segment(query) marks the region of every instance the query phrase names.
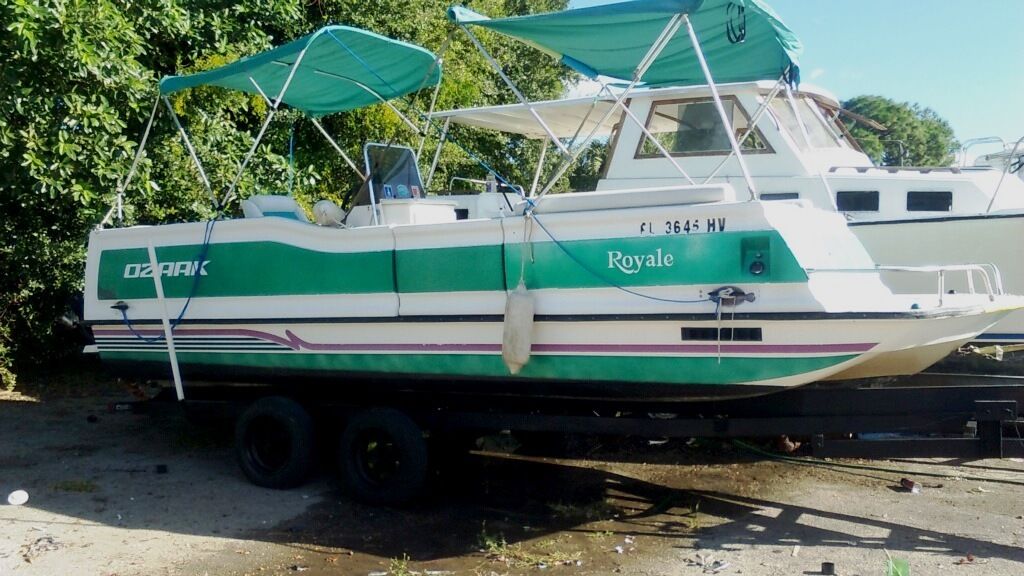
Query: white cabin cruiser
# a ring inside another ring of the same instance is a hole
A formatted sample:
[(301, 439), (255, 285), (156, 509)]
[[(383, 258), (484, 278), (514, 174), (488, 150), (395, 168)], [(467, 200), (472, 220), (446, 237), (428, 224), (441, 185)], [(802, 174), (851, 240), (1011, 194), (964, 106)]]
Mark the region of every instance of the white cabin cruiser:
[[(414, 150), (389, 143), (365, 148), (364, 189), (349, 211), (318, 203), (314, 225), (290, 196), (254, 196), (241, 201), (245, 218), (96, 230), (90, 238), (86, 275), (85, 320), (92, 326), (100, 358), (118, 371), (173, 379), (180, 399), (186, 382), (209, 380), (299, 386), (314, 382), (334, 389), (363, 386), (539, 396), (617, 398), (672, 401), (761, 394), (818, 380), (916, 373), (1024, 304), (1020, 298), (1004, 295), (993, 269), (970, 264), (909, 270), (933, 278), (929, 291), (901, 296), (883, 285), (880, 271), (839, 216), (800, 202), (763, 202), (738, 193), (732, 183), (608, 186), (588, 193), (531, 195), (493, 190), (478, 195), (428, 194), (430, 175), (422, 179)], [(679, 81), (699, 73), (712, 83), (706, 62), (730, 62), (725, 76), (756, 79), (795, 68), (793, 38), (760, 1), (645, 1), (492, 21), (460, 7), (451, 16), (473, 38), (470, 25), (542, 36), (564, 28), (595, 35), (615, 21), (631, 27), (631, 46), (616, 51), (617, 58), (585, 65), (601, 73), (631, 78), (633, 86), (646, 77)], [(314, 123), (322, 115), (394, 99), (440, 83), (440, 61), (424, 49), (344, 26), (331, 26), (291, 43), (208, 72), (162, 80), (161, 95), (210, 84), (265, 96), (271, 108), (263, 130), (282, 103), (307, 113)], [(702, 46), (697, 34), (727, 26), (739, 35), (733, 5), (745, 6), (744, 42), (715, 39)], [(948, 295), (934, 279), (962, 275), (972, 290)], [(726, 107), (711, 83), (713, 104), (720, 120), (727, 119)], [(215, 202), (220, 207), (234, 196), (236, 179)], [(581, 67), (586, 55), (571, 58)]]
[[(792, 92), (782, 79), (717, 85), (732, 127), (725, 131), (715, 109), (712, 88), (705, 85), (634, 90), (616, 110), (617, 92), (609, 88), (592, 97), (439, 112), (434, 116), (452, 123), (524, 135), (544, 143), (549, 135), (533, 120), (536, 113), (556, 137), (570, 142), (581, 132), (608, 139), (609, 148), (597, 190), (608, 190), (687, 183), (729, 183), (740, 194), (766, 201), (803, 200), (823, 209), (841, 212), (872, 258), (880, 265), (944, 265), (978, 261), (995, 265), (1010, 293), (1024, 293), (1024, 214), (1024, 170), (1020, 170), (1022, 149), (1015, 154), (1009, 149), (983, 158), (983, 165), (964, 167), (875, 167), (836, 118), (840, 105), (832, 94), (807, 84)], [(992, 343), (1024, 342), (1024, 312), (1017, 312), (977, 338)], [(918, 292), (930, 289), (930, 280), (914, 275), (885, 272), (885, 281), (897, 292)], [(965, 291), (970, 288), (963, 278), (946, 282), (945, 290)], [(742, 145), (742, 165), (730, 148), (730, 132)], [(607, 110), (613, 113), (599, 123)]]

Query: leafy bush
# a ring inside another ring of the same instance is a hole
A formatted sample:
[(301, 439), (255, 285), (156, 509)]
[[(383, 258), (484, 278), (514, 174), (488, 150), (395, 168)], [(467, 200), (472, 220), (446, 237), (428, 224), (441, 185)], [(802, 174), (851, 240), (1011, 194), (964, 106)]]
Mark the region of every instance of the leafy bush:
[[(0, 3), (0, 48), (5, 58), (0, 77), (0, 232), (7, 241), (0, 249), (0, 377), (5, 386), (13, 386), (16, 366), (53, 365), (74, 355), (78, 346), (53, 328), (69, 297), (81, 290), (87, 237), (112, 207), (120, 181), (126, 175), (156, 96), (156, 80), (162, 76), (208, 69), (299, 36), (328, 23), (344, 23), (438, 49), (451, 29), (445, 18), (448, 0), (318, 0), (248, 0), (242, 3), (201, 0), (5, 0)], [(239, 187), (240, 196), (283, 189), (292, 180), (296, 197), (307, 206), (320, 197), (337, 197), (358, 183), (349, 169), (320, 139), (308, 121), (288, 111), (277, 116)], [(185, 221), (211, 217), (209, 197), (164, 110), (126, 196), (125, 224)], [(193, 139), (216, 192), (227, 187), (267, 108), (260, 99), (206, 87), (174, 96), (172, 103)], [(509, 102), (512, 97), (465, 37), (455, 35), (445, 62), (445, 79), (438, 108)], [(566, 68), (522, 45), (483, 32), (482, 39), (500, 60), (509, 63), (508, 72), (530, 98), (556, 97), (569, 75)], [(326, 118), (325, 127), (340, 138), (349, 156), (358, 157), (363, 141), (391, 139), (405, 130), (392, 112), (381, 106)], [(482, 156), (504, 159), (497, 167), (519, 182), (531, 179), (530, 167), (514, 163), (500, 150), (531, 145), (520, 139), (466, 131), (459, 141)], [(492, 15), (563, 9), (567, 0), (480, 0), (474, 7)], [(444, 149), (438, 182), (453, 174), (480, 176), (484, 174), (451, 145)], [(288, 142), (295, 132), (295, 178), (289, 175)]]

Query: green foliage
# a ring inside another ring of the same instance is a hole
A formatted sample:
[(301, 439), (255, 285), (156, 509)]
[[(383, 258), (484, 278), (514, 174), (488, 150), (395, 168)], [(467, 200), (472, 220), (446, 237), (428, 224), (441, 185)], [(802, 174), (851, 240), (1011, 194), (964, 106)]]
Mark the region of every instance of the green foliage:
[[(15, 360), (22, 364), (55, 363), (76, 351), (72, 337), (55, 332), (54, 323), (68, 297), (81, 290), (88, 232), (104, 219), (128, 170), (156, 96), (157, 78), (208, 69), (299, 36), (328, 23), (344, 23), (440, 50), (452, 29), (445, 17), (448, 0), (247, 0), (241, 3), (213, 0), (0, 0), (0, 49), (5, 56), (0, 78), (0, 229), (6, 241), (0, 248), (0, 376), (4, 385), (13, 385)], [(321, 138), (309, 121), (287, 110), (277, 116), (238, 186), (239, 196), (287, 190), (290, 182), (297, 199), (308, 205), (321, 197), (340, 198), (359, 181)], [(125, 224), (185, 221), (212, 217), (210, 199), (166, 111), (162, 108), (135, 176), (125, 194)], [(171, 103), (195, 143), (215, 194), (228, 188), (268, 108), (262, 100), (209, 87), (175, 95)], [(512, 102), (513, 96), (462, 33), (453, 36), (446, 54), (438, 109)], [(528, 98), (557, 97), (570, 73), (555, 61), (528, 47), (482, 31), (480, 37)], [(353, 159), (361, 157), (361, 144), (368, 140), (419, 143), (390, 110), (380, 106), (326, 118), (324, 124)], [(534, 159), (540, 148), (524, 139), (464, 130), (459, 143), (487, 159), (512, 180), (527, 183), (532, 179), (532, 165), (514, 159), (519, 151)], [(567, 0), (478, 0), (473, 8), (498, 16), (564, 8)], [(452, 175), (483, 176), (483, 172), (454, 145), (445, 145), (436, 182), (444, 182)], [(431, 91), (422, 91), (407, 108), (426, 111)], [(295, 173), (290, 170), (287, 148), (294, 129)], [(438, 135), (432, 131), (423, 150), (432, 151)]]
[(881, 133), (859, 123), (850, 126), (850, 132), (876, 164), (891, 166), (905, 165), (914, 166), (947, 166), (953, 161), (953, 152), (958, 146), (952, 129), (948, 123), (932, 110), (916, 104), (898, 102), (879, 96), (859, 96), (842, 103), (843, 108), (876, 121), (885, 126), (888, 130)]

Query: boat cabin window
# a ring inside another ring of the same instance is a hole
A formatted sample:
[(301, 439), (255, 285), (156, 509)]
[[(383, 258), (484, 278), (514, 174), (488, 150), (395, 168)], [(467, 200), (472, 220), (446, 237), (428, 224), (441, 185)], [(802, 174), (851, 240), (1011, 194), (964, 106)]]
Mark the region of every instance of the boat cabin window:
[(799, 199), (799, 193), (795, 192), (780, 192), (778, 193), (763, 193), (759, 194), (760, 201), (794, 200)]
[(879, 191), (840, 191), (836, 193), (837, 208), (839, 212), (860, 212), (873, 211), (877, 212), (879, 209)]
[[(729, 137), (711, 98), (660, 101), (653, 103), (646, 122), (647, 129), (660, 144), (674, 156), (728, 155), (731, 151)], [(731, 128), (738, 139), (745, 133), (749, 125), (749, 119), (735, 98), (725, 97), (723, 101), (726, 115), (730, 120)], [(743, 151), (749, 153), (768, 153), (773, 152), (760, 132), (755, 129), (742, 146)], [(661, 157), (658, 147), (648, 138), (644, 137), (637, 149), (635, 159)]]
[(950, 212), (952, 207), (952, 191), (909, 191), (907, 194), (906, 208), (908, 212), (916, 211)]
[(424, 196), (422, 183), (414, 152), (410, 147), (369, 143), (364, 146), (364, 158), (369, 187), (377, 201), (384, 199), (401, 199), (420, 198)]
[[(817, 106), (804, 97), (796, 98), (796, 107), (807, 130), (808, 139), (811, 148), (832, 148), (843, 146), (834, 133), (825, 123), (824, 119), (816, 110)], [(778, 97), (771, 102), (771, 110), (780, 123), (789, 133), (791, 137), (802, 150), (807, 148), (799, 123), (788, 98)]]

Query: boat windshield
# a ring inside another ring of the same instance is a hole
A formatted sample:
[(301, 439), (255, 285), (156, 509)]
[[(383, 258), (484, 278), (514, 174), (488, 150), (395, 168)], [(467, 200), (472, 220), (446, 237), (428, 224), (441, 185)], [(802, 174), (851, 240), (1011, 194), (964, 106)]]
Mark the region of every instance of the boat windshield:
[(801, 149), (805, 150), (809, 148), (832, 148), (843, 147), (844, 143), (838, 136), (839, 130), (827, 125), (824, 119), (817, 109), (817, 105), (806, 97), (795, 98), (796, 107), (807, 132), (806, 141), (803, 135), (801, 126), (788, 99), (779, 96), (771, 102), (771, 110), (781, 125)]
[[(646, 125), (648, 131), (674, 156), (709, 155), (727, 155), (731, 149), (728, 134), (711, 98), (690, 99), (653, 102)], [(749, 126), (749, 119), (734, 97), (724, 97), (722, 104), (737, 139), (745, 134)], [(743, 143), (743, 152), (771, 152), (759, 131), (754, 130)], [(658, 148), (650, 139), (645, 137), (636, 153), (636, 158), (648, 158), (660, 156)]]

